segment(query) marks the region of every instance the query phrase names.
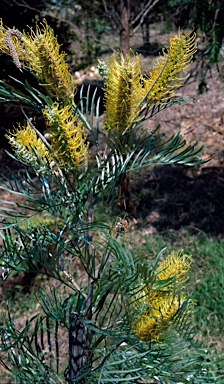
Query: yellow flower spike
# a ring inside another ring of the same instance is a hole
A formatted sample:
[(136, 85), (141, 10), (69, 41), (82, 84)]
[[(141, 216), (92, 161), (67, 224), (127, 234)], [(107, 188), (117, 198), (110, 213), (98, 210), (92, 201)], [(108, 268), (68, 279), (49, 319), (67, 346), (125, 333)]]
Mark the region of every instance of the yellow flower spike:
[(139, 104), (143, 96), (141, 81), (141, 70), (139, 58), (137, 55), (132, 55), (131, 51), (125, 58), (121, 52), (119, 57), (115, 54), (112, 55), (109, 63), (108, 70), (107, 79), (105, 87), (105, 127), (108, 131), (112, 131), (124, 134), (136, 120), (139, 110)]
[(86, 135), (84, 135), (84, 131), (81, 123), (77, 123), (77, 118), (78, 117), (74, 116), (72, 104), (69, 104), (64, 107), (60, 107), (58, 103), (54, 103), (51, 107), (47, 107), (42, 111), (47, 125), (49, 127), (52, 137), (52, 148), (54, 156), (61, 161), (61, 166), (69, 168), (70, 166), (76, 167), (80, 167), (86, 164), (89, 154), (88, 149), (90, 144), (86, 142)]
[(197, 49), (197, 43), (196, 34), (192, 33), (185, 35), (181, 32), (176, 36), (172, 37), (170, 40), (170, 46), (163, 50), (163, 55), (157, 60), (156, 65), (152, 67), (151, 71), (146, 74), (146, 79), (144, 79), (145, 96), (144, 99), (147, 103), (153, 103), (166, 101), (166, 99), (172, 96), (175, 90), (181, 86), (186, 78), (177, 77), (176, 75), (187, 68), (191, 64), (193, 56)]
[[(141, 312), (135, 319), (132, 325), (132, 329), (136, 336), (140, 339), (146, 341), (154, 341), (159, 342), (163, 333), (171, 328), (175, 318), (176, 313), (181, 306), (185, 299), (183, 294), (180, 298), (176, 295), (172, 294), (165, 294), (158, 296), (155, 300), (151, 300), (150, 306), (146, 309)], [(189, 302), (186, 310), (190, 313), (192, 309), (192, 304), (193, 303)]]
[[(140, 339), (146, 341), (154, 341), (158, 342), (162, 336), (163, 332), (172, 328), (176, 313), (186, 299), (183, 291), (184, 287), (180, 285), (185, 281), (186, 281), (191, 262), (191, 257), (183, 254), (182, 250), (176, 252), (172, 252), (166, 259), (157, 266), (156, 271), (156, 276), (153, 285), (149, 290), (147, 286), (138, 287), (136, 290), (135, 298), (132, 299), (133, 308), (136, 314), (131, 322), (131, 328), (135, 335)], [(184, 313), (191, 314), (193, 307), (193, 301), (189, 300), (186, 306)]]
[[(156, 279), (157, 282), (159, 280), (168, 281), (171, 279), (172, 284), (176, 283), (175, 284), (177, 288), (180, 284), (182, 284), (188, 279), (187, 274), (189, 271), (191, 265), (192, 259), (192, 257), (187, 255), (183, 254), (183, 250), (178, 250), (180, 251), (173, 251), (165, 260), (160, 263), (159, 264), (156, 270), (157, 274)], [(172, 279), (175, 279), (175, 282), (173, 282), (172, 281)]]
[(31, 33), (27, 34), (23, 33), (24, 57), (25, 64), (33, 73), (37, 78), (40, 84), (44, 86), (50, 96), (55, 96), (61, 98), (68, 97), (73, 98), (75, 90), (75, 85), (71, 75), (68, 69), (68, 65), (65, 61), (65, 54), (60, 52), (60, 46), (58, 43), (53, 30), (48, 25), (46, 21), (41, 25), (42, 29), (37, 25), (35, 33), (31, 28)]
[[(41, 163), (45, 158), (49, 162), (54, 161), (49, 151), (40, 138), (38, 138), (36, 133), (28, 121), (24, 127), (19, 126), (14, 132), (10, 132), (10, 135), (6, 135), (6, 137), (9, 141), (11, 145), (18, 154), (22, 160), (24, 161), (28, 160), (24, 157), (27, 152), (31, 154), (35, 158), (36, 156)], [(26, 151), (23, 151), (25, 147)], [(35, 149), (35, 154), (34, 152)]]
[(22, 33), (17, 30), (3, 27), (2, 21), (0, 21), (0, 51), (1, 51), (12, 56), (16, 66), (20, 69), (24, 66), (30, 69), (35, 77), (37, 78), (40, 85), (44, 86), (49, 96), (61, 98), (73, 98), (76, 89), (74, 81), (69, 71), (68, 66), (65, 60), (65, 54), (60, 52), (60, 46), (58, 43), (53, 30), (48, 25), (46, 21), (40, 27), (36, 25), (36, 31), (30, 30), (30, 35), (24, 32)]

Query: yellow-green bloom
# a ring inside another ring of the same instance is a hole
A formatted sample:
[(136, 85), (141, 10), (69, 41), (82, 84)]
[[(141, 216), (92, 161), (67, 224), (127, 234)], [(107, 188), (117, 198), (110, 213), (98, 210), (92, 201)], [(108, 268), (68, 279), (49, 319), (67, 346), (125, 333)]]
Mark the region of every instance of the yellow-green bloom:
[(162, 101), (172, 96), (175, 90), (181, 86), (186, 78), (177, 77), (178, 73), (186, 69), (192, 61), (193, 56), (197, 49), (196, 33), (193, 33), (186, 35), (180, 32), (177, 36), (172, 37), (170, 40), (170, 46), (163, 50), (163, 56), (160, 57), (152, 68), (147, 74), (144, 80), (145, 96), (145, 101), (152, 103)]
[[(181, 284), (186, 281), (188, 277), (187, 275), (191, 266), (192, 258), (191, 256), (183, 254), (183, 253), (182, 249), (178, 251), (173, 251), (163, 262), (159, 263), (159, 264), (156, 270), (157, 273), (155, 283), (161, 280), (166, 281), (169, 286), (169, 282), (170, 280), (171, 284), (175, 283), (176, 287), (177, 287)], [(175, 279), (175, 282), (173, 282), (173, 279)]]
[(181, 299), (177, 296), (163, 293), (163, 296), (161, 293), (154, 301), (152, 296), (150, 299), (151, 303), (147, 309), (143, 310), (140, 315), (136, 317), (134, 322), (132, 325), (132, 329), (136, 336), (140, 339), (146, 341), (154, 341), (158, 342), (162, 335), (162, 333), (171, 327), (174, 320), (174, 317), (178, 309), (181, 305), (185, 299), (184, 296)]
[[(162, 262), (157, 266), (155, 279), (151, 288), (149, 288), (144, 284), (136, 290), (136, 294), (133, 301), (134, 313), (135, 313), (131, 322), (131, 328), (135, 335), (140, 339), (146, 341), (154, 341), (158, 342), (161, 338), (164, 332), (172, 328), (177, 312), (185, 301), (184, 288), (182, 285), (187, 278), (187, 273), (188, 273), (191, 261), (191, 257), (184, 255), (182, 251), (176, 251), (178, 252), (173, 252)], [(193, 301), (189, 300), (184, 311), (189, 315), (192, 311), (193, 307)]]
[(36, 31), (30, 30), (30, 35), (24, 32), (22, 33), (14, 29), (4, 28), (1, 21), (0, 28), (0, 51), (11, 55), (16, 65), (19, 69), (23, 66), (27, 67), (38, 80), (39, 84), (45, 87), (47, 94), (52, 97), (64, 98), (66, 97), (73, 98), (75, 90), (75, 86), (74, 81), (69, 71), (68, 66), (65, 60), (65, 54), (60, 52), (60, 46), (58, 43), (53, 31), (46, 22), (40, 26), (42, 27), (36, 26)]
[(46, 161), (51, 163), (53, 160), (51, 154), (48, 149), (42, 141), (37, 135), (32, 127), (28, 121), (25, 126), (21, 127), (19, 124), (18, 127), (14, 132), (10, 132), (6, 137), (9, 141), (11, 145), (16, 152), (23, 161), (29, 161), (30, 159), (34, 159), (33, 161), (38, 164), (37, 159), (40, 162)]
[(139, 111), (139, 103), (142, 98), (141, 71), (139, 56), (129, 53), (125, 58), (122, 53), (119, 56), (115, 54), (111, 56), (108, 68), (106, 85), (105, 86), (105, 128), (109, 131), (117, 132), (121, 134), (129, 130), (133, 122), (135, 122)]
[(142, 77), (139, 56), (131, 53), (125, 56), (113, 54), (108, 65), (105, 78), (106, 79), (105, 90), (105, 128), (109, 131), (117, 132), (121, 135), (130, 130), (134, 122), (139, 121), (142, 111), (150, 104), (155, 104), (158, 102), (165, 102), (173, 95), (175, 90), (183, 84), (186, 77), (178, 77), (177, 75), (188, 67), (192, 61), (193, 55), (196, 51), (197, 47), (196, 33), (186, 35), (180, 32), (177, 36), (170, 38), (170, 46), (165, 48), (161, 56), (149, 72), (147, 72), (145, 78)]
[(53, 155), (60, 161), (60, 166), (68, 168), (73, 167), (80, 167), (86, 164), (89, 154), (88, 149), (90, 144), (86, 142), (86, 137), (81, 123), (77, 121), (77, 116), (74, 115), (73, 110), (72, 104), (69, 104), (61, 108), (57, 102), (49, 107), (47, 106), (42, 112), (45, 119), (46, 124), (49, 128), (50, 133), (52, 138), (52, 147)]
[(42, 29), (37, 25), (35, 33), (31, 28), (31, 33), (27, 34), (23, 33), (23, 43), (25, 50), (24, 55), (25, 63), (31, 70), (38, 79), (41, 84), (45, 87), (47, 92), (52, 96), (56, 96), (60, 98), (66, 97), (73, 98), (75, 86), (71, 75), (68, 69), (68, 65), (65, 61), (65, 54), (60, 53), (60, 45), (59, 45), (52, 29), (46, 23), (42, 25)]

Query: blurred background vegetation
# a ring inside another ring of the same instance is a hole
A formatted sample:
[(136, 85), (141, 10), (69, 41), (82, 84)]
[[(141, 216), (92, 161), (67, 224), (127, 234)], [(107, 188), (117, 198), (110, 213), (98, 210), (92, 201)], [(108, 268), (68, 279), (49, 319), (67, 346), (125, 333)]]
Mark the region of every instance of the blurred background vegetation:
[[(111, 37), (118, 39), (118, 46), (123, 50), (128, 49), (132, 45), (130, 39), (141, 32), (143, 54), (151, 53), (150, 49), (154, 42), (150, 40), (150, 29), (153, 24), (158, 23), (163, 32), (174, 28), (193, 29), (200, 34), (204, 42), (203, 55), (207, 57), (210, 63), (217, 63), (220, 59), (224, 33), (223, 17), (224, 7), (224, 0), (218, 0), (213, 1), (207, 0), (144, 0), (139, 3), (131, 0), (84, 0), (80, 1), (72, 0), (11, 0), (13, 1), (1, 0), (1, 16), (7, 26), (11, 28), (26, 29), (45, 17), (54, 30), (63, 49), (69, 56), (71, 62), (76, 63), (76, 67), (92, 64), (103, 51), (109, 49), (111, 52), (115, 48), (110, 42)], [(73, 50), (74, 42), (78, 42), (78, 49)], [(77, 55), (79, 61), (75, 60)]]

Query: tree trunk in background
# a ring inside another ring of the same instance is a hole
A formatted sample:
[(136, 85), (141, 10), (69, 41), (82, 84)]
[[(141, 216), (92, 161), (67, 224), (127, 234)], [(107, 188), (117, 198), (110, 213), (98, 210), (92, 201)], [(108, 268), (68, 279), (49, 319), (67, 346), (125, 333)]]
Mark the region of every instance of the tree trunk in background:
[(121, 24), (122, 26), (120, 32), (120, 48), (124, 55), (125, 55), (129, 52), (130, 46), (130, 1), (132, 0), (120, 0), (120, 4), (121, 10), (120, 8), (121, 20)]
[(129, 182), (129, 173), (127, 172), (124, 174), (119, 176), (117, 185), (119, 190), (120, 196), (117, 201), (117, 204), (118, 206), (121, 210), (122, 211), (130, 212), (130, 201)]
[(143, 45), (149, 46), (150, 44), (150, 17), (147, 15), (144, 19), (144, 21), (141, 27), (142, 31), (143, 43)]

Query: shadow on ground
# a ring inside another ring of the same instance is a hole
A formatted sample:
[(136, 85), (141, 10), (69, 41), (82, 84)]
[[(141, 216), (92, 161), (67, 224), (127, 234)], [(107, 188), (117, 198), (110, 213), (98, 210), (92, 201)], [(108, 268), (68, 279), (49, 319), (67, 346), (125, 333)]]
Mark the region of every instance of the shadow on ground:
[(184, 227), (194, 230), (200, 230), (211, 235), (216, 235), (224, 233), (224, 212), (223, 208), (224, 188), (224, 167), (219, 167), (189, 168), (181, 166), (174, 166), (166, 165), (164, 166), (157, 166), (145, 173), (143, 178), (140, 176), (136, 179), (131, 181), (130, 189), (131, 197), (131, 213), (134, 217), (143, 219), (144, 225), (150, 226), (159, 232), (169, 230), (178, 230)]

